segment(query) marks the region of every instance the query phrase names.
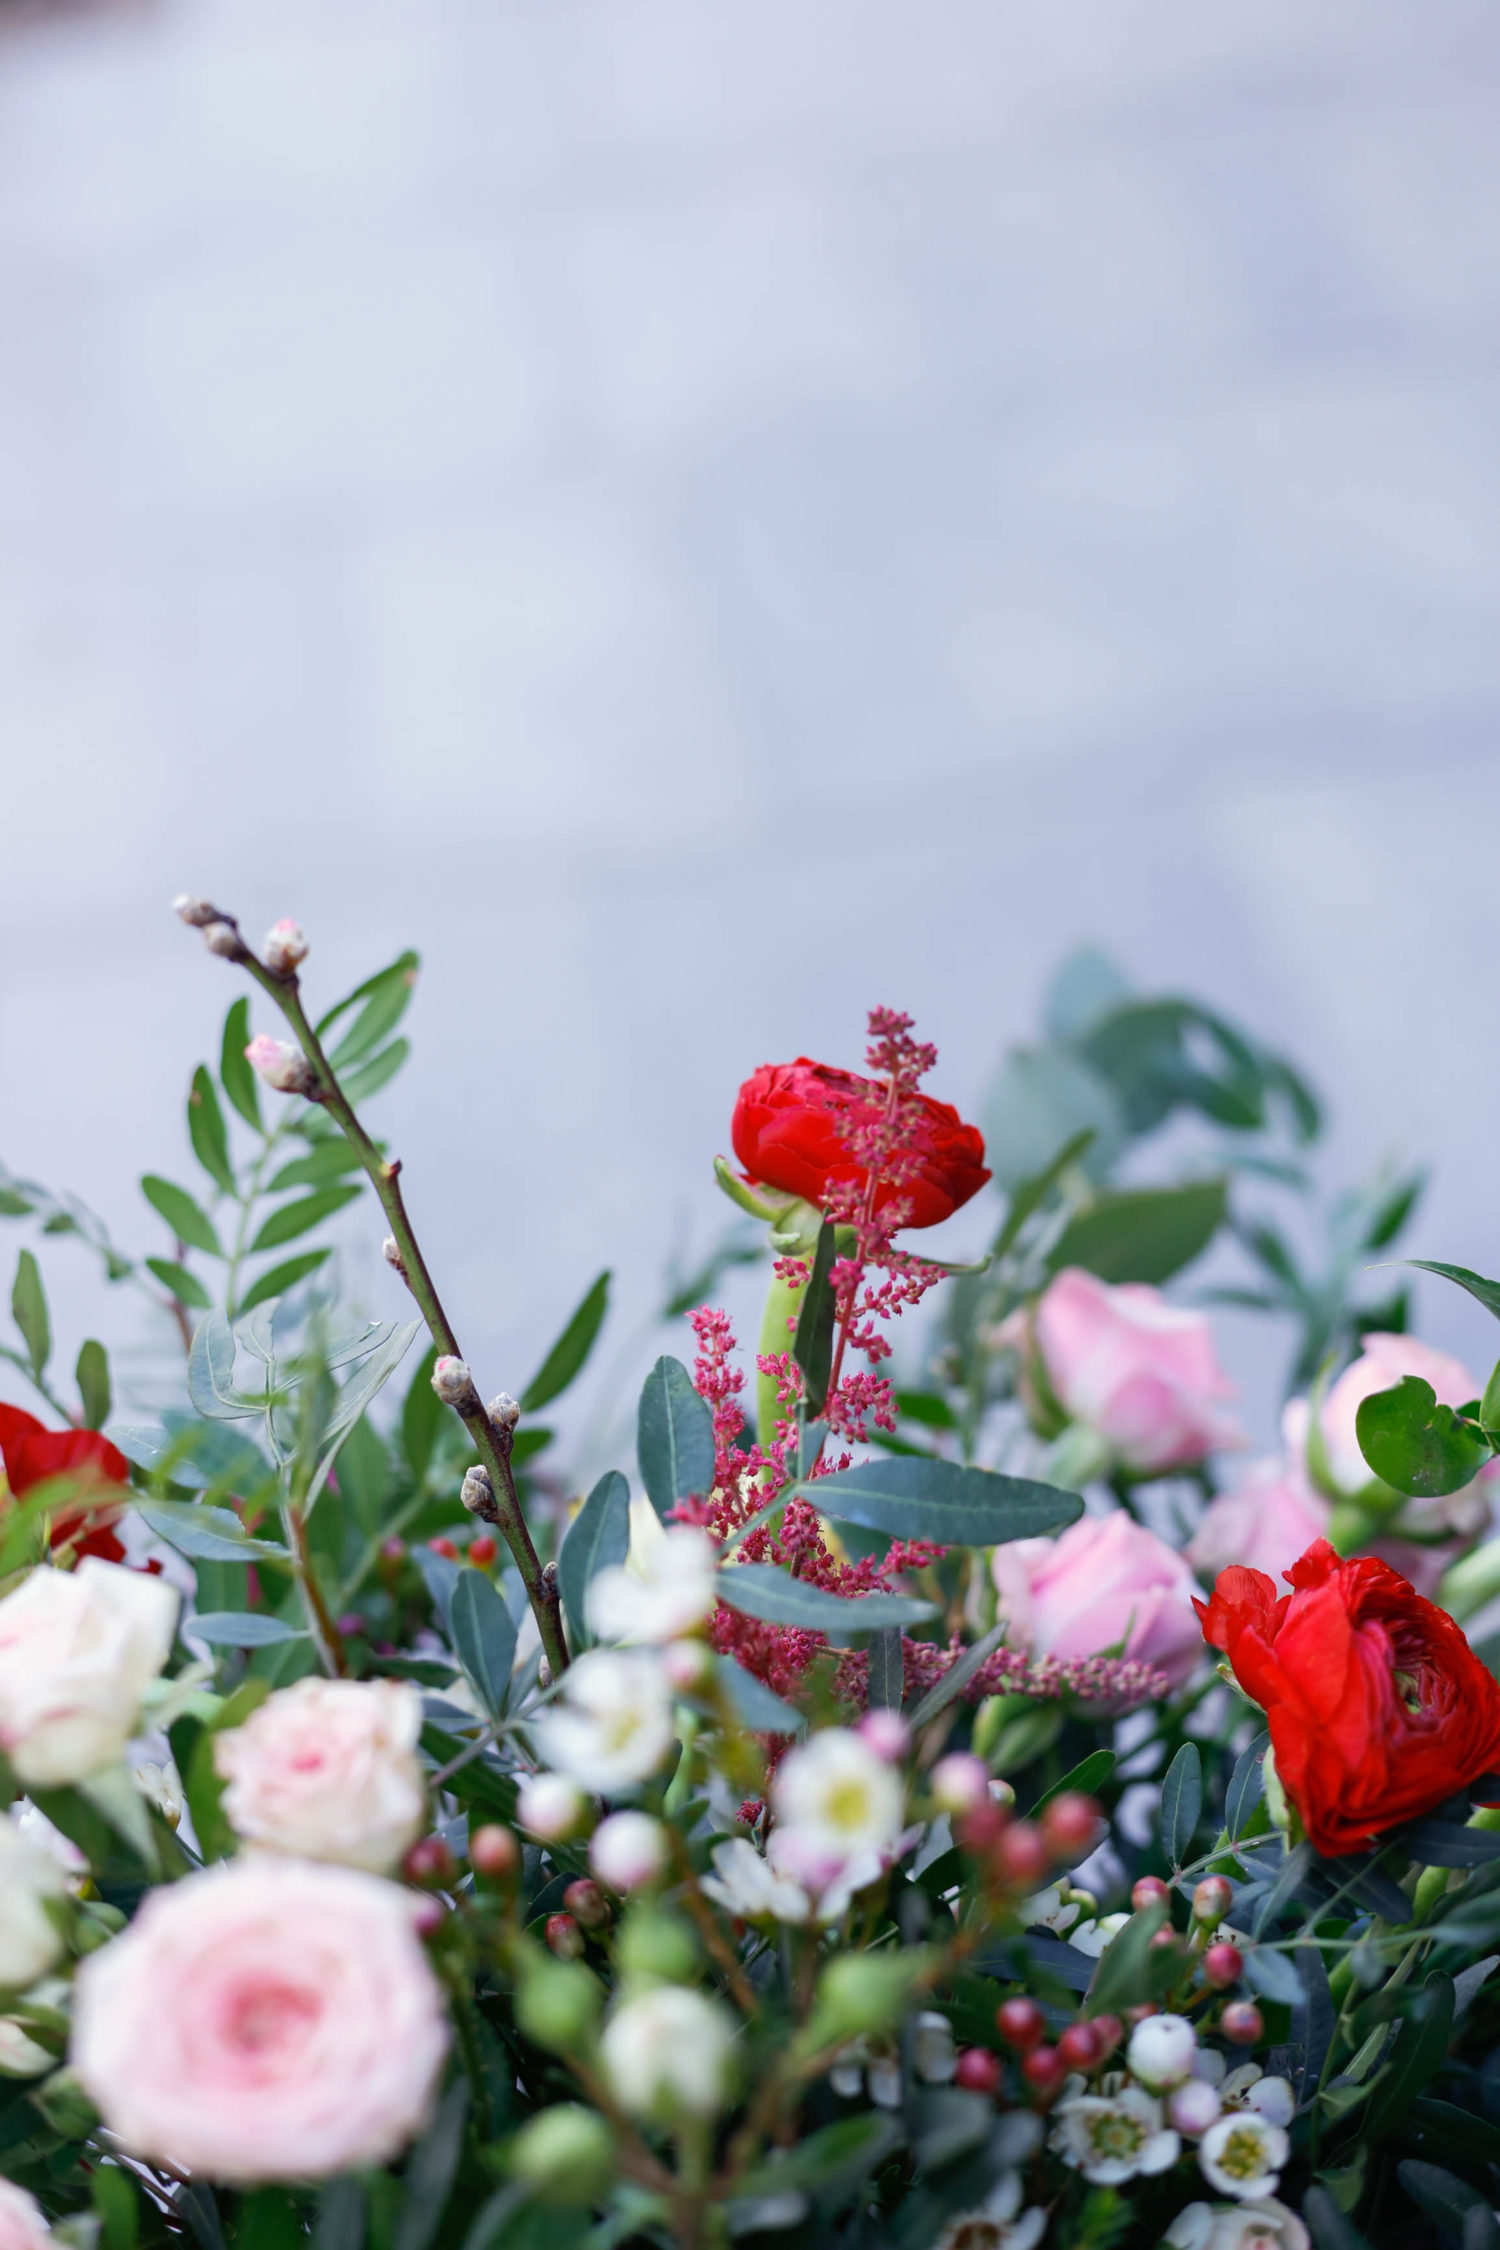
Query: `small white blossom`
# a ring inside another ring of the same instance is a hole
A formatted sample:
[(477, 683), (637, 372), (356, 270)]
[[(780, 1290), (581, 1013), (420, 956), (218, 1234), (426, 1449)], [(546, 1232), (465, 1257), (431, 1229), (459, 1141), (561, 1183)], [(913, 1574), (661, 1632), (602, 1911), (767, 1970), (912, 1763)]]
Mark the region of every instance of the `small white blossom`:
[(951, 2217), (933, 2250), (1036, 2250), (1046, 2232), (1047, 2216), (1041, 2205), (1022, 2209), (1023, 2189), (1020, 2175), (1013, 2171), (1004, 2172), (982, 2205)]
[(1195, 2076), (1173, 2089), (1167, 2101), (1167, 2111), (1170, 2122), (1179, 2132), (1196, 2137), (1216, 2121), (1222, 2111), (1217, 2091), (1204, 2080)]
[(282, 918), (275, 923), (267, 934), (262, 948), (265, 965), (276, 975), (286, 975), (296, 969), (307, 956), (309, 948), (305, 934), (292, 918)]
[(989, 1773), (982, 1760), (971, 1752), (953, 1752), (938, 1760), (928, 1778), (932, 1796), (939, 1808), (953, 1816), (971, 1813), (987, 1802), (989, 1791)]
[(546, 1763), (588, 1791), (608, 1796), (633, 1788), (648, 1779), (661, 1767), (675, 1739), (671, 1697), (659, 1659), (646, 1651), (593, 1651), (578, 1657), (564, 1675), (560, 1702), (536, 1724), (535, 1736)]
[(1309, 2250), (1310, 2237), (1300, 2218), (1280, 2202), (1269, 2198), (1246, 2203), (1210, 2205), (1202, 2201), (1188, 2205), (1175, 2219), (1162, 2239), (1175, 2250)]
[(262, 1033), (250, 1041), (244, 1050), (246, 1059), (259, 1077), (274, 1090), (289, 1094), (306, 1095), (315, 1088), (317, 1081), (311, 1065), (295, 1044)]
[(1252, 2109), (1226, 2114), (1204, 2134), (1198, 2150), (1200, 2168), (1212, 2188), (1238, 2199), (1264, 2198), (1274, 2194), (1281, 2169), (1288, 2160), (1290, 2145), (1285, 2131)]
[(730, 1913), (748, 1921), (774, 1920), (794, 1924), (814, 1923), (826, 1926), (842, 1920), (855, 1894), (880, 1878), (888, 1859), (872, 1851), (854, 1856), (825, 1884), (803, 1875), (784, 1831), (775, 1830), (762, 1853), (745, 1838), (733, 1838), (715, 1847), (712, 1855), (715, 1873), (703, 1877), (702, 1888)]
[(594, 1833), (589, 1846), (590, 1863), (595, 1876), (612, 1890), (624, 1894), (656, 1880), (664, 1872), (668, 1859), (668, 1836), (661, 1823), (641, 1811), (624, 1810), (608, 1816)]
[(1025, 1927), (1044, 1927), (1060, 1936), (1072, 1929), (1080, 1920), (1083, 1906), (1074, 1898), (1065, 1899), (1062, 1886), (1055, 1884), (1023, 1901), (1018, 1910), (1020, 1919)]
[(624, 1643), (658, 1643), (672, 1641), (702, 1625), (716, 1604), (717, 1549), (714, 1542), (704, 1530), (689, 1525), (663, 1526), (649, 1500), (638, 1496), (632, 1507), (630, 1546), (625, 1564), (601, 1569), (589, 1583), (586, 1600), (589, 1624), (599, 1639)]
[(901, 1775), (852, 1730), (826, 1729), (790, 1752), (778, 1770), (772, 1789), (773, 1808), (783, 1839), (784, 1865), (819, 1888), (870, 1853), (884, 1858), (897, 1850), (904, 1806)]
[(1094, 2185), (1118, 2185), (1133, 2177), (1161, 2172), (1176, 2161), (1181, 2146), (1178, 2133), (1164, 2125), (1161, 2104), (1138, 2086), (1128, 2085), (1112, 2095), (1082, 2095), (1061, 2101), (1056, 2112), (1057, 2125), (1052, 2144), (1063, 2160)]
[(1129, 1920), (1130, 1916), (1123, 1911), (1079, 1924), (1068, 1932), (1067, 1943), (1094, 1959), (1100, 1957), (1113, 1939)]
[(58, 2058), (36, 2043), (14, 2017), (0, 2017), (0, 2078), (24, 2079), (50, 2074), (57, 2066)]
[(1147, 2017), (1132, 2030), (1126, 2057), (1129, 2070), (1152, 2092), (1163, 2093), (1187, 2080), (1192, 2074), (1197, 2045), (1195, 2029), (1187, 2019), (1170, 2013)]
[(957, 2056), (953, 2030), (948, 2018), (937, 2011), (922, 2011), (917, 2015), (913, 2037), (913, 2063), (918, 2076), (930, 2084), (947, 2084), (954, 2078), (957, 2067)]
[(523, 1778), (518, 1789), (517, 1820), (527, 1832), (545, 1842), (559, 1842), (575, 1832), (583, 1820), (586, 1808), (582, 1793), (571, 1780), (560, 1774), (544, 1773)]
[(22, 1833), (19, 1823), (0, 1815), (0, 1988), (18, 1990), (30, 1985), (55, 1962), (64, 1949), (63, 1933), (48, 1911), (48, 1903), (62, 1900), (68, 1887), (65, 1875), (52, 1856)]
[(902, 2079), (899, 2065), (892, 2057), (880, 2056), (870, 2061), (866, 2073), (866, 2084), (870, 2099), (878, 2107), (894, 2110), (900, 2108), (902, 2101)]
[(710, 2119), (717, 2115), (727, 2095), (734, 2040), (733, 2022), (719, 2004), (693, 1989), (667, 1985), (649, 1990), (617, 2004), (600, 2039), (600, 2058), (615, 2098), (631, 2114), (669, 2124), (685, 2117)]

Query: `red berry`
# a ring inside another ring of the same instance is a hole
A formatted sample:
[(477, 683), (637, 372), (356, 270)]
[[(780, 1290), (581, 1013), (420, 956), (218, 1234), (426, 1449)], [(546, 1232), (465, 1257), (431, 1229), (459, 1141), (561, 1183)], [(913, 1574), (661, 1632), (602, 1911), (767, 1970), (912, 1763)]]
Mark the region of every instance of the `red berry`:
[(1264, 2022), (1260, 2009), (1252, 2002), (1240, 2000), (1228, 2003), (1222, 2011), (1219, 2027), (1224, 2037), (1233, 2043), (1247, 2046), (1255, 2044), (1264, 2034)]
[(512, 1831), (498, 1823), (485, 1823), (471, 1833), (469, 1851), (470, 1861), (475, 1871), (493, 1881), (506, 1881), (514, 1877), (521, 1865), (521, 1846)]
[(995, 1848), (1007, 1824), (1007, 1815), (1000, 1805), (989, 1800), (953, 1821), (953, 1831), (956, 1841), (965, 1852), (974, 1857), (984, 1856)]
[(569, 1912), (586, 1928), (599, 1927), (610, 1919), (610, 1907), (600, 1886), (590, 1878), (584, 1877), (569, 1883), (564, 1892), (564, 1903)]
[(499, 1551), (498, 1542), (487, 1534), (481, 1534), (470, 1541), (467, 1551), (468, 1561), (487, 1571), (496, 1561)]
[(1098, 2043), (1099, 2060), (1105, 2060), (1120, 2043), (1124, 2035), (1124, 2027), (1119, 2017), (1112, 2014), (1103, 2014), (1091, 2019)]
[(1002, 2067), (998, 2058), (987, 2049), (973, 2048), (961, 2052), (957, 2059), (953, 2083), (963, 2089), (973, 2091), (992, 2097), (998, 2093), (1002, 2082)]
[(1079, 1792), (1069, 1791), (1058, 1796), (1044, 1809), (1041, 1819), (1042, 1834), (1054, 1861), (1071, 1862), (1084, 1855), (1091, 1849), (1099, 1833), (1101, 1814), (1095, 1801)]
[(585, 1945), (583, 1933), (572, 1914), (559, 1913), (547, 1917), (544, 1931), (546, 1943), (556, 1956), (568, 1960), (576, 1960), (582, 1955)]
[(1044, 2094), (1055, 2089), (1067, 2073), (1057, 2050), (1050, 2046), (1042, 2045), (1034, 2048), (1023, 2056), (1020, 2067), (1023, 2080), (1034, 2091)]
[(1202, 1958), (1201, 1968), (1205, 1981), (1216, 1989), (1226, 1988), (1238, 1981), (1243, 1969), (1243, 1957), (1238, 1947), (1229, 1942), (1221, 1940), (1208, 1947)]
[(1008, 2045), (1023, 2051), (1036, 2048), (1045, 2036), (1046, 2020), (1042, 2010), (1036, 2001), (1028, 1996), (1017, 1995), (1001, 2003), (996, 2012), (996, 2021), (1001, 2036)]
[(1198, 1883), (1193, 1891), (1192, 1906), (1195, 1918), (1212, 1926), (1222, 1920), (1232, 1904), (1233, 1893), (1229, 1882), (1222, 1876), (1208, 1876)]
[(438, 1536), (427, 1541), (430, 1551), (456, 1563), (460, 1558), (459, 1548), (452, 1539), (444, 1536)]
[(1132, 1889), (1131, 1897), (1132, 1909), (1140, 1911), (1154, 1904), (1167, 1900), (1170, 1896), (1169, 1886), (1160, 1878), (1153, 1876), (1145, 1876), (1137, 1880)]
[(425, 1887), (441, 1887), (451, 1881), (455, 1871), (453, 1856), (442, 1836), (430, 1835), (412, 1843), (403, 1858), (403, 1872), (408, 1882)]
[(1058, 2039), (1056, 2051), (1059, 2059), (1069, 2070), (1091, 2071), (1101, 2059), (1101, 2044), (1096, 2026), (1091, 2021), (1080, 2021), (1066, 2027)]
[(1016, 1821), (1009, 1825), (999, 1839), (994, 1855), (997, 1867), (1005, 1880), (1016, 1886), (1029, 1886), (1045, 1876), (1051, 1863), (1051, 1856), (1038, 1827), (1026, 1821)]

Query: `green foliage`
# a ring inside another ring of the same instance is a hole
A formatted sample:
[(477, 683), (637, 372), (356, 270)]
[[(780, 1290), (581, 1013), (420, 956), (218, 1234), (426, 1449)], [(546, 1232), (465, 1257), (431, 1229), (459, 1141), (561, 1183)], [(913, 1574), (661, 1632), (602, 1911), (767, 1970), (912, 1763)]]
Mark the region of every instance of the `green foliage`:
[(629, 1544), (629, 1489), (625, 1478), (618, 1471), (609, 1471), (598, 1481), (569, 1526), (558, 1555), (559, 1582), (571, 1636), (579, 1646), (587, 1638), (586, 1601), (588, 1585), (599, 1570), (624, 1563)]
[(685, 1368), (672, 1357), (659, 1357), (640, 1395), (637, 1429), (637, 1453), (642, 1482), (658, 1514), (663, 1515), (681, 1499), (711, 1489), (715, 1455), (711, 1411), (697, 1393)]
[(11, 1299), (13, 1317), (23, 1339), (32, 1372), (39, 1378), (43, 1377), (50, 1358), (52, 1345), (50, 1322), (46, 1298), (37, 1261), (29, 1249), (20, 1253)]
[(1417, 1376), (1405, 1376), (1392, 1388), (1361, 1400), (1355, 1422), (1360, 1449), (1375, 1475), (1398, 1492), (1420, 1497), (1434, 1497), (1454, 1492), (1471, 1482), (1491, 1457), (1491, 1448), (1480, 1427), (1437, 1401), (1432, 1386)]
[(576, 1378), (587, 1361), (607, 1314), (611, 1272), (607, 1269), (596, 1278), (546, 1356), (538, 1372), (522, 1392), (520, 1402), (523, 1412), (532, 1413), (562, 1394)]

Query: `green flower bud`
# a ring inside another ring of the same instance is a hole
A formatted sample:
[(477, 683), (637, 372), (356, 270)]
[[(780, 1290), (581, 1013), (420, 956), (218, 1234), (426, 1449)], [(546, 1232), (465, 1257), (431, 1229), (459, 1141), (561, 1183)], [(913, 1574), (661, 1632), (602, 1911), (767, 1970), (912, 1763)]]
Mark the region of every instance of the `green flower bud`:
[(643, 1902), (627, 1914), (614, 1947), (615, 1965), (622, 1980), (637, 1986), (691, 1983), (697, 1975), (701, 1953), (695, 1933), (681, 1916)]
[(597, 1978), (580, 1962), (559, 1959), (551, 1955), (535, 1955), (528, 1951), (520, 1971), (516, 2001), (516, 2019), (524, 2035), (536, 2045), (559, 2054), (575, 2051), (591, 2039), (601, 2014), (603, 1994)]
[(855, 1953), (830, 1960), (819, 1981), (813, 2012), (804, 2038), (811, 2048), (884, 2032), (897, 2024), (929, 1962), (926, 1949), (914, 1949), (900, 1953)]
[(511, 2174), (547, 2203), (588, 2205), (603, 2194), (614, 2173), (613, 2141), (609, 2126), (597, 2112), (573, 2103), (560, 2103), (536, 2114), (513, 2138), (506, 2156)]

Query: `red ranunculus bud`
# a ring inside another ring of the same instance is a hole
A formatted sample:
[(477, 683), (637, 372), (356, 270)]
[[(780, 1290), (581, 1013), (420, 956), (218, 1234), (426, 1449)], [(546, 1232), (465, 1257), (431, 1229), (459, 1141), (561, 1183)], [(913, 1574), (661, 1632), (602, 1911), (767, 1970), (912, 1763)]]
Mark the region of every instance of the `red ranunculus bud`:
[(1260, 2009), (1252, 2002), (1240, 2000), (1228, 2003), (1221, 2013), (1219, 2028), (1225, 2038), (1236, 2044), (1249, 2046), (1254, 2044), (1263, 2036), (1264, 2022)]
[(1041, 2044), (1022, 2056), (1020, 2067), (1023, 2080), (1035, 2093), (1046, 2094), (1055, 2091), (1067, 2073), (1057, 2048)]
[[(844, 1127), (875, 1121), (884, 1105), (887, 1091), (878, 1082), (802, 1057), (791, 1063), (762, 1066), (740, 1086), (731, 1133), (736, 1154), (750, 1179), (823, 1207), (833, 1186), (860, 1185), (865, 1175), (843, 1140)], [(911, 1097), (921, 1106), (921, 1121), (906, 1143), (917, 1162), (913, 1177), (879, 1186), (876, 1211), (898, 1200), (909, 1206), (908, 1226), (924, 1227), (942, 1223), (988, 1181), (982, 1136), (950, 1106), (924, 1094)]]
[(1238, 1947), (1227, 1941), (1221, 1940), (1209, 1946), (1203, 1954), (1201, 1967), (1205, 1982), (1217, 1989), (1226, 1988), (1238, 1981), (1243, 1969), (1243, 1957)]
[(52, 1430), (21, 1408), (0, 1403), (0, 1457), (12, 1495), (18, 1499), (47, 1480), (65, 1477), (98, 1490), (98, 1500), (80, 1500), (53, 1510), (50, 1542), (55, 1549), (70, 1544), (78, 1555), (90, 1554), (109, 1561), (122, 1562), (126, 1551), (111, 1527), (122, 1514), (128, 1494), (122, 1489), (128, 1486), (129, 1466), (125, 1456), (98, 1431), (87, 1429)]
[(512, 1831), (498, 1823), (485, 1823), (471, 1833), (469, 1847), (470, 1862), (475, 1872), (494, 1882), (503, 1882), (514, 1878), (521, 1865), (521, 1850), (519, 1842)]
[(577, 1960), (586, 1948), (583, 1933), (575, 1918), (569, 1913), (556, 1913), (547, 1918), (544, 1931), (546, 1943), (553, 1953), (563, 1960)]
[(1474, 1653), (1453, 1618), (1422, 1597), (1401, 1574), (1369, 1555), (1343, 1560), (1328, 1542), (1318, 1539), (1284, 1575), (1293, 1590), (1279, 1599), (1271, 1577), (1237, 1565), (1220, 1573), (1210, 1601), (1195, 1603), (1208, 1643), (1224, 1651), (1240, 1687), (1265, 1709), (1278, 1778), (1318, 1853), (1334, 1857), (1362, 1850), (1384, 1831), (1426, 1812), (1500, 1765), (1500, 1685)]
[(1046, 2020), (1041, 2008), (1035, 2000), (1026, 1995), (1017, 1995), (1001, 2003), (996, 2012), (996, 2022), (1001, 2036), (1008, 2045), (1023, 2051), (1037, 2046), (1045, 2036)]
[(1068, 2069), (1087, 2073), (1096, 2067), (1102, 2056), (1102, 2045), (1097, 2027), (1093, 2021), (1080, 2021), (1066, 2027), (1057, 2041), (1057, 2055)]
[(1093, 1799), (1079, 1792), (1067, 1791), (1055, 1798), (1045, 1807), (1041, 1816), (1042, 1833), (1053, 1859), (1059, 1862), (1072, 1862), (1089, 1851), (1099, 1836), (1102, 1816), (1099, 1807)]
[(1169, 1886), (1160, 1878), (1153, 1876), (1143, 1876), (1137, 1880), (1132, 1889), (1131, 1900), (1133, 1910), (1140, 1911), (1154, 1904), (1167, 1900), (1170, 1896)]
[(961, 2052), (957, 2058), (953, 2082), (959, 2088), (993, 2097), (998, 2093), (1002, 2082), (1002, 2067), (997, 2057), (990, 2051), (980, 2048), (971, 2048)]

